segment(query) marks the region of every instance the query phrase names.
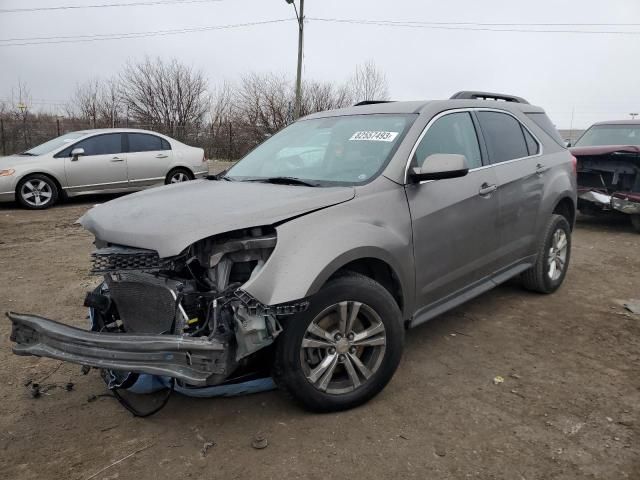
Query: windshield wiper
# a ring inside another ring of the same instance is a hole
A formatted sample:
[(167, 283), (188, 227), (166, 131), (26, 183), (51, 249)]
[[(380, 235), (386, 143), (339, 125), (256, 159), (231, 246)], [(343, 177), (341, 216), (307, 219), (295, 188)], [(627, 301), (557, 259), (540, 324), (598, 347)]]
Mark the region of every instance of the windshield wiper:
[(295, 177), (279, 176), (277, 177), (272, 177), (252, 179), (247, 181), (260, 182), (278, 184), (289, 185), (300, 185), (305, 186), (316, 187), (320, 184), (305, 180)]
[(35, 154), (31, 153), (27, 151), (19, 153), (19, 155), (24, 156), (38, 156)]

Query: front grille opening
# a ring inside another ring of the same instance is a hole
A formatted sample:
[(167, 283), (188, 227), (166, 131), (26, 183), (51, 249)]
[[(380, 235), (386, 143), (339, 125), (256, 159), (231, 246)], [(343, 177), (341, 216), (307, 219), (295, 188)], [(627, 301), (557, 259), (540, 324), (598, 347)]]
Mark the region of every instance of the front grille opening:
[(99, 249), (91, 254), (93, 266), (92, 264), (91, 274), (101, 274), (122, 271), (150, 271), (159, 270), (161, 265), (159, 256), (157, 252), (151, 250), (115, 247), (110, 247)]

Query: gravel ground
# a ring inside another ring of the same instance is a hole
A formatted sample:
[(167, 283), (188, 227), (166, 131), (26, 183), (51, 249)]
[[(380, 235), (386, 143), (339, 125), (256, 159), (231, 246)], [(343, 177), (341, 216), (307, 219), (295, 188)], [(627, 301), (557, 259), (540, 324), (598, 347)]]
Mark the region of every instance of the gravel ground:
[[(523, 292), (515, 281), (500, 287), (451, 312), (408, 332), (405, 354), (397, 374), (381, 394), (365, 406), (344, 413), (320, 415), (305, 413), (278, 391), (239, 398), (199, 400), (174, 395), (164, 410), (150, 419), (135, 418), (105, 394), (105, 386), (95, 371), (83, 377), (78, 366), (11, 354), (8, 321), (0, 324), (0, 477), (10, 479), (306, 478), (311, 479), (342, 478), (516, 479), (640, 479), (640, 316), (624, 311), (623, 301), (640, 297), (640, 237), (624, 222), (614, 219), (580, 219), (575, 231), (572, 263), (564, 285), (555, 295), (545, 296)], [(73, 222), (94, 203), (106, 201), (103, 196), (68, 202), (45, 212), (24, 211), (13, 206), (0, 206), (0, 311), (32, 312), (80, 326), (85, 325), (84, 292), (98, 281), (87, 274), (92, 238)], [(25, 384), (30, 380), (53, 386), (41, 398), (32, 399)], [(263, 432), (269, 446), (261, 451), (251, 447), (255, 433)], [(75, 385), (70, 392), (63, 387), (69, 380)], [(501, 376), (505, 382), (494, 384), (494, 377)]]

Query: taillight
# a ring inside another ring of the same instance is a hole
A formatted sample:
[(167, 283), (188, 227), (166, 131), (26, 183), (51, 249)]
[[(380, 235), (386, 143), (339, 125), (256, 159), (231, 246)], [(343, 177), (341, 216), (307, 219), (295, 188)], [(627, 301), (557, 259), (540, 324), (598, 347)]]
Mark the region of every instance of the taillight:
[(207, 160), (205, 155), (203, 152), (202, 163), (207, 163)]
[(577, 175), (577, 159), (575, 156), (571, 155), (571, 159), (573, 171), (574, 175)]

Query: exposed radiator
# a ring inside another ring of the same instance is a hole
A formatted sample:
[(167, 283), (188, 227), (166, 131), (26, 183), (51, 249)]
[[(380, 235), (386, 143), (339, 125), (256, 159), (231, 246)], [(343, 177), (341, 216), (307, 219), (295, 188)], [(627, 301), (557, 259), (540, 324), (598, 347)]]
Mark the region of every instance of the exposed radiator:
[(138, 333), (170, 333), (182, 331), (186, 318), (184, 311), (177, 301), (176, 288), (177, 282), (141, 273), (124, 273), (116, 275), (107, 275), (105, 279), (108, 286), (110, 295), (117, 309), (126, 331)]

